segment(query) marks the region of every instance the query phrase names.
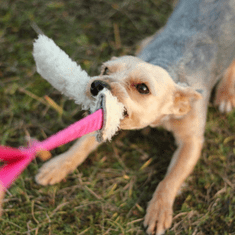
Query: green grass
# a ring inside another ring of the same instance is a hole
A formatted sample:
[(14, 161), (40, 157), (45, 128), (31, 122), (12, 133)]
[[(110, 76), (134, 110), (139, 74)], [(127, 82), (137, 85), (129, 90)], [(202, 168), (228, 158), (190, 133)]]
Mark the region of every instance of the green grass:
[[(128, 1), (100, 0), (55, 1), (37, 0), (2, 0), (0, 6), (0, 144), (16, 147), (26, 144), (25, 136), (29, 135), (41, 140), (83, 117), (79, 107), (61, 95), (36, 73), (32, 52), (32, 43), (37, 36), (31, 26), (35, 22), (46, 35), (50, 37), (91, 75), (98, 74), (100, 65), (112, 56), (118, 56), (126, 54), (134, 54), (138, 42), (163, 26), (172, 10), (172, 1), (160, 0), (136, 0)], [(7, 192), (4, 205), (4, 214), (0, 220), (0, 234), (4, 235), (17, 234), (38, 235), (87, 234), (135, 235), (145, 234), (142, 223), (146, 207), (158, 183), (163, 178), (175, 147), (172, 135), (165, 130), (157, 129), (146, 135), (140, 131), (122, 132), (114, 138), (112, 142), (104, 144), (97, 150), (80, 166), (62, 182), (53, 186), (44, 187), (36, 184), (33, 178), (43, 163), (37, 159), (33, 161)], [(214, 107), (210, 105), (205, 136), (205, 143), (201, 158), (187, 182), (187, 186), (175, 200), (173, 225), (166, 234), (204, 235), (211, 234), (235, 234), (235, 134), (235, 111), (226, 116), (219, 113)], [(44, 97), (46, 94), (64, 110), (62, 114), (49, 105)], [(53, 155), (66, 151), (71, 143), (52, 151)], [(119, 34), (114, 32), (114, 28), (119, 29)]]

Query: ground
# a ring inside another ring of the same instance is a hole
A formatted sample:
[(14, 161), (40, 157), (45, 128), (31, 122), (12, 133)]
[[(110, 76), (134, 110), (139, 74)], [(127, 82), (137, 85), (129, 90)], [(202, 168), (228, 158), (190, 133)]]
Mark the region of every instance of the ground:
[[(0, 137), (0, 144), (16, 147), (26, 145), (25, 136), (30, 136), (42, 140), (81, 118), (83, 113), (79, 107), (58, 92), (37, 74), (32, 54), (32, 44), (37, 35), (33, 29), (37, 26), (85, 69), (91, 75), (98, 74), (100, 65), (112, 56), (117, 56), (134, 53), (140, 40), (152, 34), (164, 25), (173, 8), (172, 0), (125, 0), (121, 1), (107, 0), (52, 1), (44, 0), (2, 0), (0, 6)], [(36, 234), (60, 235), (71, 234), (86, 234), (139, 235), (144, 234), (143, 221), (147, 204), (159, 182), (163, 178), (175, 147), (173, 136), (162, 128), (142, 131), (122, 131), (109, 143), (104, 144), (97, 150), (79, 167), (62, 182), (53, 186), (44, 187), (36, 184), (34, 178), (42, 163), (38, 158), (34, 160), (14, 183), (7, 193), (4, 205), (4, 213), (0, 221), (0, 234)], [(235, 112), (225, 115), (221, 113), (210, 103), (205, 134), (205, 142), (201, 158), (181, 194), (175, 200), (173, 225), (165, 234), (199, 235), (218, 234), (235, 234), (235, 134)], [(71, 143), (52, 151), (53, 156), (67, 150)]]

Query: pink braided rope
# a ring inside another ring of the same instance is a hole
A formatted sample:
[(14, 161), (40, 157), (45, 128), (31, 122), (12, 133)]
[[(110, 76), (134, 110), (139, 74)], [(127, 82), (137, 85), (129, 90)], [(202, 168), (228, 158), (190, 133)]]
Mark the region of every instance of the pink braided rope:
[(69, 142), (89, 133), (93, 132), (102, 128), (103, 118), (103, 112), (101, 108), (92, 114), (76, 122), (65, 129), (58, 132), (47, 139), (41, 142), (36, 142), (30, 147), (26, 148), (22, 148), (17, 149), (4, 146), (0, 146), (0, 160), (7, 162), (0, 169), (0, 186), (3, 186), (4, 189), (8, 188), (12, 183), (27, 166), (35, 157), (36, 152), (40, 150), (47, 150), (49, 151), (53, 149)]

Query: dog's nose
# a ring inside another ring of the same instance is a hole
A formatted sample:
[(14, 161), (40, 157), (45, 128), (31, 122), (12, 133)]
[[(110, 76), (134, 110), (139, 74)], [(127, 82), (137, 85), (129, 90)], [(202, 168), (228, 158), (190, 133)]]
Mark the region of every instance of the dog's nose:
[(93, 96), (97, 96), (99, 92), (105, 88), (109, 89), (110, 91), (110, 85), (107, 83), (103, 81), (99, 80), (96, 80), (92, 82), (91, 86), (90, 91)]

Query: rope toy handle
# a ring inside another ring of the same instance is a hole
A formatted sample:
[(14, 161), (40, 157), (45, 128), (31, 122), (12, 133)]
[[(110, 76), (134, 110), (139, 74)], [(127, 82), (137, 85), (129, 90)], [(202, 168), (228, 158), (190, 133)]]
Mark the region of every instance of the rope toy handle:
[(49, 151), (89, 133), (102, 129), (103, 121), (103, 109), (98, 109), (97, 111), (78, 121), (66, 128), (53, 135), (47, 139), (41, 142), (36, 142), (30, 147), (26, 148), (20, 147), (19, 149), (4, 146), (0, 146), (0, 159), (6, 163), (0, 168), (0, 216), (1, 214), (1, 206), (4, 196), (6, 190), (14, 181), (33, 159), (35, 158), (36, 154), (42, 150), (46, 150)]

